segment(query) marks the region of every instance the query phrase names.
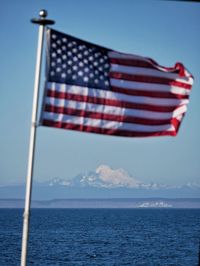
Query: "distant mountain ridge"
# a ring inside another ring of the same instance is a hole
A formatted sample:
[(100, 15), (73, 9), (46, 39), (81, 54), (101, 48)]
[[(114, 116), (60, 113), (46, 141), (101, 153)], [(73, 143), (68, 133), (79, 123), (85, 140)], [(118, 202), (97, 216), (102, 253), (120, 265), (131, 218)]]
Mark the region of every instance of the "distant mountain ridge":
[(55, 186), (78, 187), (84, 187), (107, 188), (134, 188), (153, 189), (157, 189), (164, 188), (168, 189), (177, 188), (196, 188), (200, 189), (200, 184), (194, 183), (188, 183), (184, 185), (180, 186), (171, 186), (160, 184), (154, 183), (150, 183), (146, 184), (133, 177), (129, 174), (122, 168), (117, 169), (113, 169), (106, 165), (100, 165), (95, 171), (91, 171), (86, 173), (82, 173), (73, 178), (69, 179), (59, 178), (53, 178), (46, 182), (41, 182), (40, 185)]
[[(144, 183), (132, 176), (123, 169), (113, 169), (106, 165), (100, 165), (96, 170), (80, 174), (73, 178), (68, 179), (56, 177), (44, 182), (33, 182), (33, 199), (38, 200), (45, 200), (67, 198), (108, 198), (139, 198), (143, 197), (146, 198), (150, 197), (183, 198), (196, 198), (200, 197), (200, 185), (195, 183), (190, 183), (180, 186), (172, 186), (154, 183)], [(13, 198), (24, 198), (25, 192), (25, 184), (12, 184), (14, 185), (0, 186), (0, 198), (4, 199)]]
[(94, 171), (92, 171), (85, 173), (80, 174), (75, 177), (71, 179), (66, 180), (62, 178), (54, 178), (48, 182), (50, 186), (56, 185), (60, 185), (72, 187), (89, 187), (110, 188), (115, 188), (119, 187), (134, 188), (138, 187), (142, 183), (131, 176), (123, 169), (113, 169), (110, 167), (106, 165), (101, 165)]

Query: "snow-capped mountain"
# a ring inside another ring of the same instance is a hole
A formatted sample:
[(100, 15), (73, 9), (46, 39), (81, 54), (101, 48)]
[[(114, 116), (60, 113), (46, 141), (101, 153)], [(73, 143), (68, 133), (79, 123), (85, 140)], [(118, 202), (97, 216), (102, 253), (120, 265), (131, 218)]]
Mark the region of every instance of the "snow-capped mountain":
[(66, 180), (61, 178), (55, 178), (49, 181), (49, 186), (58, 185), (66, 186), (71, 187), (85, 187), (106, 188), (118, 188), (122, 187), (127, 188), (137, 188), (144, 185), (138, 180), (130, 175), (123, 169), (113, 169), (110, 167), (106, 165), (100, 165), (95, 171), (91, 171), (87, 173), (80, 174), (77, 176), (71, 179)]
[[(128, 172), (121, 168), (117, 169), (113, 169), (109, 166), (105, 165), (100, 165), (96, 170), (85, 173), (80, 174), (73, 178), (69, 179), (58, 178), (54, 178), (47, 182), (46, 185), (51, 186), (55, 186), (78, 187), (84, 187), (103, 188), (112, 189), (117, 188), (140, 189), (138, 188), (144, 189), (148, 189), (152, 190), (161, 189), (174, 188), (173, 186), (169, 186), (161, 184), (153, 183), (144, 183), (140, 181), (136, 178), (130, 175)], [(189, 184), (184, 186), (194, 187), (194, 184)]]
[[(44, 200), (53, 199), (80, 198), (78, 199), (105, 198), (109, 199), (114, 198), (155, 198), (159, 197), (170, 198), (191, 198), (200, 198), (200, 185), (196, 183), (190, 183), (178, 186), (169, 186), (164, 184), (150, 183), (146, 183), (142, 182), (123, 169), (113, 169), (109, 166), (105, 165), (100, 165), (96, 170), (80, 174), (73, 178), (63, 178), (57, 177), (45, 182), (33, 181), (33, 199), (39, 199)], [(0, 198), (24, 198), (25, 194), (25, 184), (14, 185), (0, 186)]]
[(152, 190), (169, 189), (167, 190), (174, 189), (200, 189), (200, 184), (196, 183), (188, 183), (183, 185), (177, 186), (171, 186), (163, 184), (151, 183), (144, 183), (140, 181), (136, 178), (130, 175), (128, 172), (121, 168), (117, 169), (113, 169), (109, 166), (105, 165), (100, 165), (96, 170), (85, 173), (80, 174), (75, 177), (70, 179), (58, 178), (56, 177), (45, 183), (45, 185), (53, 187), (53, 186), (74, 187), (80, 188), (83, 187), (98, 188), (115, 189), (117, 188), (136, 189)]

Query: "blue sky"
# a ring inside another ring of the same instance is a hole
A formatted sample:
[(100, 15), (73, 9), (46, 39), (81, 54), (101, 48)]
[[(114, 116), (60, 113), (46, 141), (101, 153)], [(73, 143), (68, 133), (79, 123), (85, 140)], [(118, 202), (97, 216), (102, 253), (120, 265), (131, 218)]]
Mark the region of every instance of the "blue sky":
[[(200, 168), (199, 160), (200, 156), (200, 106), (199, 102), (200, 96), (200, 3), (193, 3), (152, 0), (94, 0), (60, 0), (56, 1), (50, 0), (30, 1), (20, 0), (1, 0), (0, 5), (1, 39), (0, 62), (0, 107), (1, 119), (0, 128), (1, 132), (0, 145), (0, 184), (16, 181), (25, 182), (26, 174), (31, 116), (38, 27), (30, 23), (30, 19), (38, 16), (39, 10), (43, 8), (48, 9), (49, 17), (57, 22), (53, 27), (58, 30), (116, 50), (151, 57), (163, 66), (173, 66), (177, 61), (181, 61), (191, 71), (195, 78), (194, 84), (187, 113), (184, 119), (177, 137), (139, 138), (127, 138), (104, 136), (42, 127), (38, 129), (34, 180), (46, 180), (54, 177), (69, 178), (86, 171), (95, 169), (102, 164), (106, 164), (114, 168), (123, 168), (136, 178), (144, 182), (152, 182), (175, 185), (191, 182), (199, 182)], [(44, 63), (43, 68), (40, 94), (42, 97), (44, 77)]]

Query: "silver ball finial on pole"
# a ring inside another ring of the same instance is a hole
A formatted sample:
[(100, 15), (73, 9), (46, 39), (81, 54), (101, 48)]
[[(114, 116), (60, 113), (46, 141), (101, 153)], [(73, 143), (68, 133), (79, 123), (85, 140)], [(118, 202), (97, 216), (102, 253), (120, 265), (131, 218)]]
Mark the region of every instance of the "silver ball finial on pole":
[(32, 23), (46, 26), (47, 25), (51, 25), (55, 24), (55, 21), (47, 19), (45, 18), (48, 16), (48, 12), (44, 9), (40, 10), (39, 14), (40, 18), (35, 18), (31, 19), (31, 21)]
[(39, 16), (42, 18), (46, 18), (48, 16), (48, 12), (44, 9), (42, 9), (41, 11), (40, 9)]

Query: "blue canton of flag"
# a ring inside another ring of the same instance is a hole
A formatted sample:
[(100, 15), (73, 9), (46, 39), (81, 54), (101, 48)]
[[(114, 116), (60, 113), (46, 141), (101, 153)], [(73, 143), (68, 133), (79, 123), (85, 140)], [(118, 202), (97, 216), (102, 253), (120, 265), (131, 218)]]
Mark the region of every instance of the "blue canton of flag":
[(51, 30), (51, 34), (49, 37), (49, 53), (48, 80), (54, 82), (64, 83), (90, 87), (96, 88), (107, 89), (109, 88), (109, 61), (107, 53), (107, 49), (82, 41), (71, 36), (67, 35)]

